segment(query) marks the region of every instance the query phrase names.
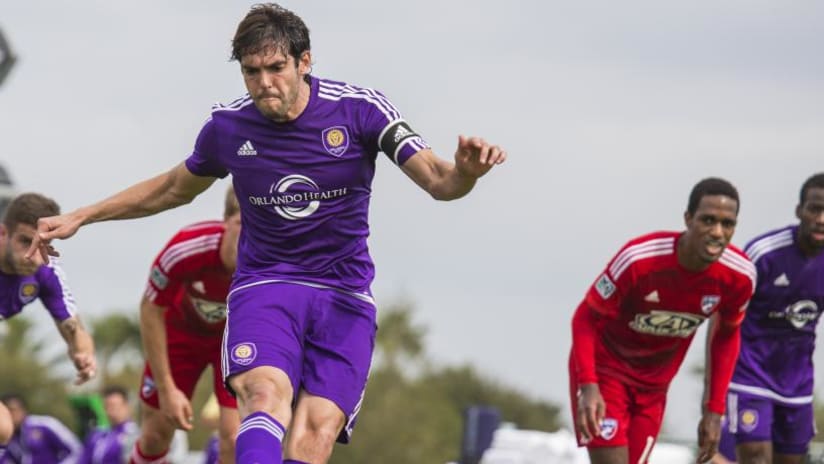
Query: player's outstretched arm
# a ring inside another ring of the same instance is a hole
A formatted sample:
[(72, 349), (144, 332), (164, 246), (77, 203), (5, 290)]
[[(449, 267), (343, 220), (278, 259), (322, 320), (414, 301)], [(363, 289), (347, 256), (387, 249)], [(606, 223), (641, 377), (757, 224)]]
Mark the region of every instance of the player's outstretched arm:
[(179, 428), (186, 430), (192, 430), (193, 411), (190, 401), (184, 393), (177, 387), (172, 375), (168, 355), (165, 318), (164, 317), (166, 308), (153, 303), (144, 296), (140, 306), (140, 326), (144, 352), (152, 372), (157, 390), (160, 410), (165, 415)]
[(85, 329), (77, 316), (73, 316), (57, 323), (58, 330), (66, 342), (68, 350), (68, 354), (74, 365), (77, 373), (75, 384), (81, 384), (91, 379), (95, 376), (97, 370), (94, 349), (94, 343), (92, 337)]
[(438, 200), (451, 200), (459, 198), (467, 194), (474, 187), (476, 180), (485, 174), (496, 165), (504, 162), (507, 157), (506, 152), (496, 145), (491, 145), (481, 138), (459, 136), (458, 147), (455, 153), (455, 159), (454, 163), (443, 160), (428, 149), (422, 150), (408, 160), (403, 164), (402, 169), (407, 175), (434, 198)]
[(705, 410), (698, 427), (698, 453), (696, 459), (696, 463), (704, 463), (709, 462), (718, 451), (718, 445), (720, 441), (721, 429), (721, 415), (717, 413)]
[(190, 202), (214, 182), (217, 178), (195, 176), (186, 167), (183, 162), (167, 172), (134, 185), (100, 202), (57, 216), (42, 218), (38, 221), (38, 231), (26, 255), (29, 259), (38, 251), (47, 262), (49, 255), (59, 255), (48, 243), (53, 239), (65, 239), (74, 235), (81, 226), (92, 223), (111, 220), (137, 218), (152, 215)]

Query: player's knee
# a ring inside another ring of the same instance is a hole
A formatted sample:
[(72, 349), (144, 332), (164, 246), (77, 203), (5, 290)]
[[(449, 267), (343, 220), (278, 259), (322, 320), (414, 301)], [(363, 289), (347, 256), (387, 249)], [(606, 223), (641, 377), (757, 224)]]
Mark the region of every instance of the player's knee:
[(341, 414), (335, 411), (330, 411), (329, 413), (319, 414), (316, 412), (310, 415), (304, 420), (294, 424), (290, 433), (294, 434), (296, 443), (299, 447), (303, 444), (312, 447), (327, 447), (330, 449), (334, 444), (343, 426), (343, 418)]
[(737, 446), (736, 452), (740, 459), (741, 464), (772, 464), (772, 450), (769, 443), (752, 442)]
[(292, 397), (291, 386), (284, 374), (283, 379), (268, 371), (259, 371), (255, 370), (240, 375), (232, 381), (232, 385), (236, 392), (239, 400), (246, 412), (264, 411), (272, 415), (282, 415), (282, 412), (291, 410), (291, 401)]

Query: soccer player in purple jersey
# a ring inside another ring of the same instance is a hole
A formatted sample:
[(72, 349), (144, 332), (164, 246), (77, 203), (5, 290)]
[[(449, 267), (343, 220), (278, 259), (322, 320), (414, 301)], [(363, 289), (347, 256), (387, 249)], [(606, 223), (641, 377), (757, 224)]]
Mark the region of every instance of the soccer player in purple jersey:
[(6, 454), (0, 459), (0, 464), (67, 464), (74, 463), (82, 449), (82, 445), (75, 435), (63, 424), (55, 418), (50, 416), (29, 414), (25, 401), (21, 395), (11, 393), (3, 395), (0, 399), (10, 412), (14, 426), (14, 434), (8, 446)]
[(140, 430), (132, 418), (132, 412), (129, 402), (129, 396), (127, 391), (123, 386), (114, 385), (105, 387), (102, 393), (104, 410), (110, 426), (106, 428), (96, 428), (91, 431), (86, 438), (83, 446), (83, 450), (76, 464), (119, 464), (127, 462), (135, 442), (140, 434)]
[(231, 173), (235, 190), (241, 202), (242, 223), (237, 268), (228, 299), (229, 314), (224, 335), (223, 367), (229, 385), (238, 397), (242, 421), (237, 438), (238, 463), (324, 463), (329, 459), (335, 440), (348, 441), (366, 386), (376, 330), (374, 302), (369, 288), (375, 271), (367, 249), (369, 200), (378, 152), (382, 152), (418, 185), (437, 200), (453, 200), (468, 194), (478, 179), (507, 158), (504, 150), (477, 137), (459, 137), (453, 163), (439, 158), (403, 118), (393, 104), (379, 91), (319, 78), (310, 74), (312, 59), (308, 29), (300, 17), (276, 4), (254, 5), (238, 27), (232, 43), (232, 57), (238, 61), (248, 94), (227, 105), (215, 107), (200, 133), (190, 158), (167, 172), (137, 184), (105, 200), (61, 216), (40, 220), (39, 234), (28, 253), (47, 256), (50, 239), (71, 237), (82, 225), (107, 220), (143, 217), (189, 202), (218, 179)]
[(795, 464), (804, 462), (809, 443), (815, 433), (813, 410), (813, 365), (812, 356), (815, 346), (816, 328), (824, 303), (824, 187), (824, 173), (818, 173), (807, 179), (802, 186), (796, 212), (799, 224), (771, 231), (752, 240), (745, 249), (758, 271), (757, 286), (741, 329), (742, 335), (741, 351), (729, 389), (727, 405), (728, 428), (724, 431), (735, 435), (738, 462), (742, 464), (763, 463)]

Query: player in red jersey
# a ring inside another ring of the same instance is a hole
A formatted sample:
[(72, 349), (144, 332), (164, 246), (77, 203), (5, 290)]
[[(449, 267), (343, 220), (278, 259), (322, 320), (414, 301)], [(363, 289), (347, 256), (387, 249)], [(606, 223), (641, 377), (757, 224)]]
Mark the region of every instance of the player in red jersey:
[(214, 389), (220, 406), (220, 454), (222, 463), (234, 463), (234, 440), (239, 424), (236, 402), (222, 382), (220, 357), (222, 336), (226, 314), (226, 298), (236, 264), (237, 246), (240, 229), (240, 210), (234, 192), (230, 187), (225, 200), (224, 220), (201, 222), (182, 229), (173, 237), (153, 262), (146, 291), (141, 303), (141, 332), (147, 361), (140, 392), (143, 401), (141, 434), (129, 461), (134, 464), (158, 464), (164, 462), (176, 428), (191, 430), (193, 413), (190, 401), (198, 379), (207, 366), (212, 365)]
[(727, 389), (738, 353), (740, 340), (739, 327), (754, 287), (755, 269), (743, 252), (729, 244), (735, 229), (739, 207), (738, 192), (724, 179), (708, 178), (697, 183), (692, 190), (684, 217), (686, 228), (685, 232), (656, 232), (632, 240), (621, 249), (591, 287), (572, 318), (573, 344), (570, 359), (570, 390), (573, 413), (580, 446), (587, 445), (592, 464), (643, 464), (647, 462), (662, 422), (668, 386), (681, 364), (696, 330), (704, 320), (716, 314), (720, 322), (713, 325), (708, 344), (708, 366), (702, 417), (698, 426), (699, 462), (708, 461), (716, 451)]

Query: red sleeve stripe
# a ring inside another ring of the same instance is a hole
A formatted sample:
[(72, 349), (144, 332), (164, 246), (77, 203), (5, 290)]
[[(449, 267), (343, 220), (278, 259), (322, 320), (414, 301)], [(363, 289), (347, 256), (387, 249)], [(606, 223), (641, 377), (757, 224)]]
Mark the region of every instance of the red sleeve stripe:
[(750, 279), (752, 283), (752, 288), (754, 289), (756, 284), (757, 276), (756, 270), (752, 262), (730, 250), (726, 249), (719, 260), (720, 263), (737, 272), (744, 275)]
[(172, 267), (183, 259), (193, 255), (209, 252), (218, 249), (222, 233), (215, 233), (217, 234), (206, 235), (184, 241), (171, 246), (164, 251), (159, 260), (161, 268), (164, 272), (168, 272)]
[(613, 261), (609, 268), (609, 272), (612, 277), (617, 280), (620, 276), (633, 262), (652, 257), (670, 254), (674, 252), (674, 237), (668, 237), (666, 238), (654, 239), (625, 248)]
[(158, 293), (151, 284), (148, 284), (145, 293), (146, 298), (151, 302), (154, 303), (157, 297)]

